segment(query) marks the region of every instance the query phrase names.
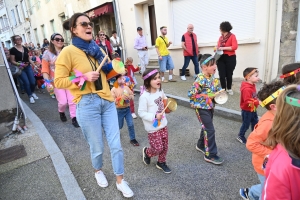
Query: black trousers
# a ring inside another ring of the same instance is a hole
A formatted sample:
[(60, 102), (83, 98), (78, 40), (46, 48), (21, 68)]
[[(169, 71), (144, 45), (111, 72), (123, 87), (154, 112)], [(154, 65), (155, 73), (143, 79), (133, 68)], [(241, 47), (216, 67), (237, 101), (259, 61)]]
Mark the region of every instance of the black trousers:
[[(205, 126), (205, 129), (207, 133), (208, 150), (210, 158), (211, 157), (216, 156), (218, 152), (216, 143), (215, 138), (215, 131), (213, 123), (213, 117), (214, 109), (199, 109), (197, 108), (196, 112), (199, 122)], [(203, 128), (202, 128), (200, 133), (200, 137), (198, 141), (197, 146), (200, 148), (204, 148), (205, 144), (205, 140), (206, 140)], [(199, 118), (200, 116), (200, 120)]]
[(230, 90), (232, 86), (232, 80), (233, 72), (235, 68), (236, 64), (236, 55), (228, 56), (227, 54), (223, 54), (217, 62), (217, 65), (219, 73), (222, 90), (223, 89), (227, 90), (226, 89)]

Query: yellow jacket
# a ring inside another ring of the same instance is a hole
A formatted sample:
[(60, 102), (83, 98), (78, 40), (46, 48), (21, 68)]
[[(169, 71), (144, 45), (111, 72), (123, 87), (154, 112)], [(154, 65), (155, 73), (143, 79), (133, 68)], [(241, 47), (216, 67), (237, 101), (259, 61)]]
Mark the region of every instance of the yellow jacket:
[[(71, 45), (64, 48), (60, 53), (56, 61), (55, 66), (56, 66), (55, 71), (55, 78), (54, 83), (57, 88), (68, 89), (74, 97), (74, 102), (77, 103), (81, 100), (82, 95), (93, 93), (97, 94), (102, 98), (109, 101), (114, 101), (110, 91), (109, 85), (108, 85), (105, 73), (101, 70), (100, 73), (102, 79), (102, 83), (103, 89), (96, 92), (94, 82), (87, 82), (85, 89), (82, 92), (77, 85), (71, 82), (69, 78), (74, 70), (75, 69), (79, 71), (84, 74), (93, 70), (92, 66), (84, 52), (73, 45)], [(96, 59), (90, 57), (94, 64)], [(100, 66), (96, 61), (96, 67)]]

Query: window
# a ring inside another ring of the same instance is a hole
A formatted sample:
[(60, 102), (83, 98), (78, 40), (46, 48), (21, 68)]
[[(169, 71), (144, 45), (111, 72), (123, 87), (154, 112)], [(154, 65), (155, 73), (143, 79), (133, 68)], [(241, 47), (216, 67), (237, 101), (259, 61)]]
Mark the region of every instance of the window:
[(19, 24), (21, 24), (21, 18), (20, 17), (18, 5), (15, 6), (18, 20)]
[(4, 27), (9, 27), (9, 22), (7, 16), (5, 15), (7, 14), (3, 15)]
[[(32, 0), (27, 0), (28, 4), (27, 2), (28, 7), (28, 11), (31, 16), (33, 14), (33, 10), (32, 7), (33, 9), (32, 4)], [(26, 11), (26, 7), (24, 2), (24, 6), (23, 6)]]
[(5, 28), (3, 17), (0, 17), (0, 21), (1, 29)]
[(46, 38), (45, 29), (44, 25), (41, 25), (41, 29), (43, 38)]
[(22, 39), (23, 43), (26, 43), (27, 41), (25, 35), (26, 34), (22, 34)]
[(34, 30), (34, 33), (37, 43), (39, 43), (39, 39), (37, 29), (36, 27)]
[(51, 29), (52, 29), (52, 33), (55, 33), (56, 32), (55, 29), (54, 19), (50, 21)]
[(17, 24), (17, 22), (15, 16), (14, 9), (12, 9), (11, 12), (13, 24), (15, 27)]
[(35, 0), (34, 7), (35, 5), (37, 11), (38, 10), (40, 9), (40, 1), (39, 0)]
[(4, 0), (0, 0), (0, 9), (4, 7)]
[(173, 0), (171, 3), (172, 8), (171, 9), (173, 21), (173, 25), (174, 35), (173, 41), (175, 45), (180, 45), (182, 35), (186, 32), (188, 23), (194, 24), (194, 31), (197, 35), (198, 43), (210, 43), (212, 42), (217, 43), (219, 36), (220, 38), (219, 28), (221, 21), (229, 21), (232, 25), (234, 34), (241, 40), (247, 39), (255, 37), (256, 0), (239, 1), (233, 0), (221, 1), (217, 0), (213, 0), (205, 1), (205, 7), (203, 4), (204, 1), (194, 0)]
[(28, 16), (26, 8), (25, 1), (23, 0), (21, 2), (21, 6), (22, 10), (21, 8), (22, 11), (24, 20), (26, 20), (27, 17), (28, 19)]

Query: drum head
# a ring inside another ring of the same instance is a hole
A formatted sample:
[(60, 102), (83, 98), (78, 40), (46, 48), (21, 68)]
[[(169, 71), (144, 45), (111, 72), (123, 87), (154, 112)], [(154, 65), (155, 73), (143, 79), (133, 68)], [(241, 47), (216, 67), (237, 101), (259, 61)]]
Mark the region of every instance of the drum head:
[(227, 92), (222, 92), (218, 94), (217, 94), (214, 99), (217, 104), (223, 104), (227, 102), (228, 98)]

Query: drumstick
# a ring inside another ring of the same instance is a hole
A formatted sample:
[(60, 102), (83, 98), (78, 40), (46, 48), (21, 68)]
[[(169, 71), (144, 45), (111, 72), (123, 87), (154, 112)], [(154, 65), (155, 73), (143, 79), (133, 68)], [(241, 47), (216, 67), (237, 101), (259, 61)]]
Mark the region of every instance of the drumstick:
[(165, 111), (168, 107), (171, 102), (169, 101), (165, 108), (164, 109), (161, 113), (164, 113)]
[(225, 89), (223, 89), (215, 93), (216, 96), (218, 94), (225, 91)]
[(108, 57), (107, 55), (106, 55), (100, 64), (96, 71), (97, 72), (99, 73), (101, 69)]

